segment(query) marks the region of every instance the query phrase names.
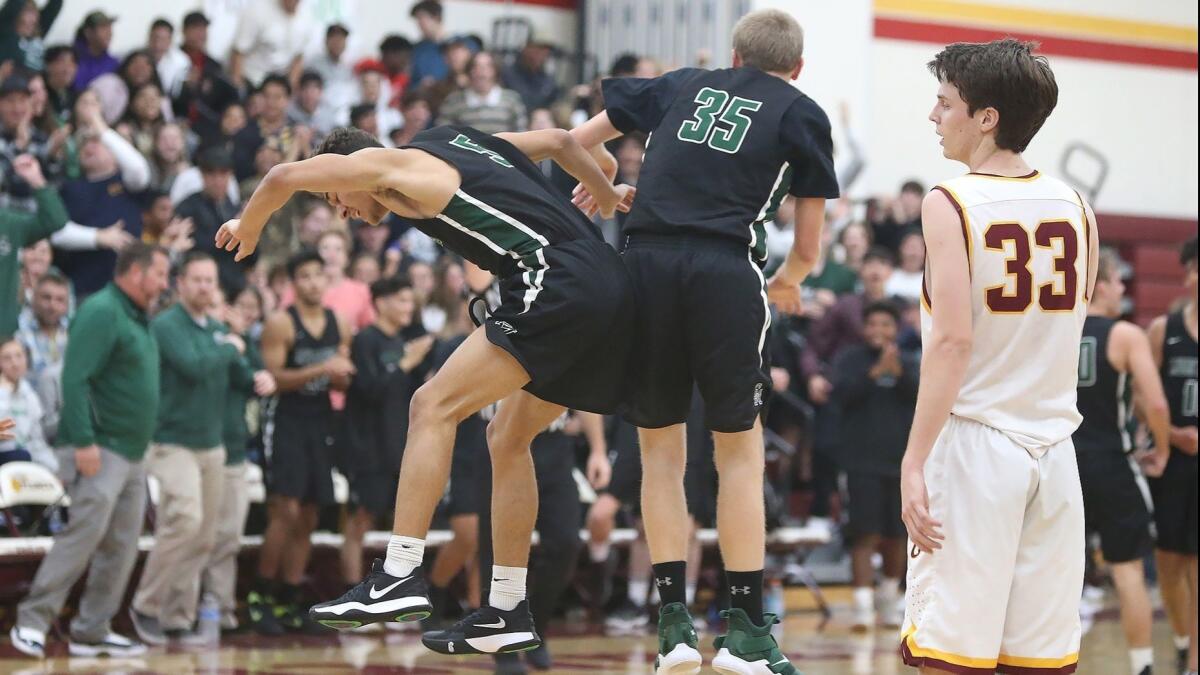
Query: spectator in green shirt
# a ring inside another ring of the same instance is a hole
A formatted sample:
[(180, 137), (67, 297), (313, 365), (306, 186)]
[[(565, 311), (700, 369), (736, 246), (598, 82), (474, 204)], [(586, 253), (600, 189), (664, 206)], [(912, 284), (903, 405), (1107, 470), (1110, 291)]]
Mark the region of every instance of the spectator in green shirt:
[(146, 313), (168, 286), (169, 262), (164, 250), (137, 242), (124, 249), (117, 259), (115, 280), (81, 304), (70, 330), (63, 377), (63, 408), (58, 443), (75, 449), (73, 462), (66, 462), (64, 479), (71, 502), (71, 517), (38, 569), (29, 594), (18, 608), (17, 621), (10, 635), (15, 648), (31, 656), (44, 657), (45, 636), (76, 582), (87, 570), (89, 578), (70, 628), (70, 654), (78, 656), (134, 656), (145, 652), (145, 645), (111, 631), (111, 619), (121, 606), (128, 579), (137, 557), (146, 499), (145, 474), (142, 459), (155, 426), (159, 402), (159, 356)]
[(18, 300), (20, 284), (20, 264), (18, 258), (19, 250), (49, 236), (64, 227), (68, 221), (67, 210), (53, 187), (48, 185), (41, 172), (39, 162), (31, 155), (26, 154), (15, 157), (12, 163), (13, 171), (32, 188), (37, 207), (34, 213), (0, 208), (0, 300), (0, 337), (10, 336), (16, 332), (18, 315), (21, 304)]

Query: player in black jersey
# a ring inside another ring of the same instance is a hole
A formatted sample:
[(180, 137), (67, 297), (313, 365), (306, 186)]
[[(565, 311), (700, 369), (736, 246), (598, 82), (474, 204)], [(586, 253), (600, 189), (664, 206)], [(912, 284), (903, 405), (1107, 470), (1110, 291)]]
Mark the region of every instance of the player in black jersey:
[(1162, 474), (1170, 452), (1168, 407), (1146, 334), (1134, 324), (1119, 320), (1124, 289), (1116, 253), (1105, 248), (1098, 257), (1097, 278), (1081, 339), (1077, 406), (1084, 420), (1073, 436), (1078, 462), (1088, 531), (1099, 531), (1102, 551), (1119, 598), (1124, 632), (1130, 651), (1132, 675), (1150, 675), (1153, 659), (1151, 643), (1152, 608), (1146, 586), (1142, 561), (1153, 545), (1150, 529), (1150, 514), (1127, 454), (1134, 448), (1127, 429), (1131, 407), (1129, 379), (1132, 375), (1134, 393), (1155, 442), (1155, 450), (1141, 457), (1144, 472), (1153, 478)]
[[(800, 307), (800, 284), (817, 260), (826, 199), (838, 197), (829, 121), (819, 105), (791, 85), (802, 69), (803, 31), (789, 13), (767, 9), (743, 16), (733, 31), (733, 68), (719, 70), (681, 69), (653, 79), (620, 78), (603, 81), (606, 111), (571, 132), (588, 148), (634, 130), (651, 134), (638, 182), (638, 197), (624, 226), (629, 240), (623, 256), (634, 278), (638, 296), (637, 344), (628, 419), (640, 428), (643, 468), (643, 513), (663, 605), (660, 617), (660, 671), (685, 672), (701, 667), (700, 655), (687, 641), (692, 622), (682, 604), (688, 527), (683, 482), (685, 457), (683, 429), (694, 381), (700, 388), (706, 411), (706, 426), (714, 434), (722, 497), (718, 499), (718, 531), (730, 591), (729, 630), (712, 665), (721, 672), (751, 672), (753, 662), (765, 659), (775, 673), (793, 672), (770, 638), (770, 617), (763, 617), (762, 596), (765, 521), (762, 498), (764, 444), (759, 414), (771, 381), (763, 350), (770, 321), (769, 300), (782, 312), (797, 313)], [(760, 270), (766, 259), (764, 228), (786, 194), (795, 196), (795, 239), (791, 252), (768, 284)], [(584, 185), (575, 203), (588, 210), (592, 202)]]
[(1179, 310), (1157, 318), (1148, 328), (1151, 344), (1169, 404), (1171, 421), (1170, 435), (1172, 450), (1162, 477), (1150, 481), (1158, 537), (1156, 548), (1161, 592), (1174, 633), (1181, 668), (1194, 675), (1197, 669), (1197, 392), (1197, 239), (1194, 237), (1183, 246), (1180, 259), (1185, 269), (1186, 302)]
[(264, 364), (277, 381), (279, 392), (274, 409), (263, 430), (267, 454), (268, 523), (259, 559), (258, 578), (249, 602), (250, 616), (256, 629), (267, 634), (279, 631), (279, 625), (298, 630), (322, 629), (309, 623), (306, 613), (298, 609), (300, 588), (311, 548), (310, 535), (316, 527), (319, 507), (334, 503), (329, 445), (334, 431), (329, 389), (346, 390), (354, 368), (349, 359), (350, 326), (321, 304), (326, 285), (322, 260), (314, 251), (301, 252), (288, 261), (288, 273), (296, 292), (296, 304), (266, 318), (261, 349)]
[(236, 251), (239, 259), (252, 253), (267, 218), (298, 190), (321, 193), (344, 214), (377, 224), (390, 212), (399, 213), (442, 244), (500, 279), (500, 305), (411, 399), (409, 431), (402, 463), (393, 530), (386, 557), (363, 582), (337, 600), (312, 607), (311, 616), (327, 625), (346, 627), (387, 620), (425, 618), (431, 609), (421, 567), (426, 533), (448, 478), (456, 425), (486, 405), (504, 399), (487, 432), (493, 465), (494, 568), (489, 601), (471, 636), (439, 645), (446, 653), (493, 653), (535, 648), (540, 642), (523, 599), (530, 538), (537, 512), (535, 473), (529, 450), (531, 440), (567, 408), (600, 413), (612, 412), (620, 398), (631, 335), (633, 292), (624, 265), (593, 224), (549, 184), (534, 162), (550, 157), (600, 196), (604, 212), (610, 216), (633, 196), (632, 187), (613, 187), (594, 159), (563, 129), (490, 136), (467, 127), (439, 127), (423, 132), (401, 149), (383, 149), (371, 135), (356, 129), (338, 129), (325, 140), (316, 157), (272, 168), (249, 200), (241, 219), (224, 224), (216, 237), (218, 245)]
[(401, 462), (408, 422), (407, 407), (413, 393), (428, 371), (427, 358), (434, 344), (432, 335), (406, 335), (414, 325), (417, 303), (412, 287), (400, 277), (378, 280), (370, 288), (376, 320), (354, 335), (349, 354), (356, 370), (346, 398), (344, 434), (345, 459), (340, 466), (349, 484), (348, 512), (342, 528), (344, 539), (341, 555), (343, 581), (357, 584), (362, 569), (363, 538), (375, 519), (391, 512), (394, 505), (396, 476)]

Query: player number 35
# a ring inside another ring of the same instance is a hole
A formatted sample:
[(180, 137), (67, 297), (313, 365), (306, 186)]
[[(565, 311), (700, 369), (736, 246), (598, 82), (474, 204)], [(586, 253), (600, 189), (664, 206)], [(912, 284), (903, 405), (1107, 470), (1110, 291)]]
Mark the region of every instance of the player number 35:
[(731, 154), (738, 152), (752, 123), (752, 119), (748, 114), (760, 109), (763, 102), (732, 95), (725, 91), (706, 87), (698, 92), (694, 100), (698, 105), (691, 119), (685, 120), (680, 126), (676, 136), (682, 141), (700, 144), (707, 144), (712, 149)]

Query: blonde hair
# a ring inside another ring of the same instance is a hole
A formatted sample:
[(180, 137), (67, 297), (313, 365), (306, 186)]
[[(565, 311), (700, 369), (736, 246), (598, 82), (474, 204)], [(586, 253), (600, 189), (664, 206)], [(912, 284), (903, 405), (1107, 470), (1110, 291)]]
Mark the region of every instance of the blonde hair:
[(749, 13), (740, 19), (733, 29), (733, 48), (744, 65), (775, 73), (789, 73), (800, 64), (803, 54), (804, 35), (802, 27), (789, 13), (775, 9), (766, 9)]
[(1097, 262), (1097, 282), (1106, 282), (1110, 280), (1114, 274), (1119, 274), (1123, 263), (1122, 259), (1114, 248), (1107, 246), (1102, 246), (1099, 251)]

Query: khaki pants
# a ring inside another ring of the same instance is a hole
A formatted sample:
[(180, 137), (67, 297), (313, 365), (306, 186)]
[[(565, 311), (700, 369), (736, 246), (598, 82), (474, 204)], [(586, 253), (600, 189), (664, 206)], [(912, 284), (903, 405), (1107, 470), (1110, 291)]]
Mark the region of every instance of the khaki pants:
[(236, 627), (236, 598), (237, 558), (249, 504), (248, 488), (245, 477), (246, 469), (245, 462), (224, 466), (224, 489), (216, 532), (216, 540), (202, 574), (202, 585), (204, 592), (212, 594), (220, 605), (222, 626)]
[(106, 449), (102, 449), (99, 473), (85, 478), (75, 469), (73, 453), (69, 451), (60, 456), (60, 472), (71, 500), (68, 525), (54, 537), (54, 543), (39, 567), (28, 595), (18, 608), (17, 625), (47, 632), (62, 608), (74, 584), (86, 571), (88, 576), (77, 614), (70, 624), (70, 637), (83, 642), (100, 642), (111, 632), (110, 620), (121, 606), (129, 577), (137, 560), (139, 535), (141, 531), (146, 497), (145, 475), (142, 461), (134, 462)]
[(196, 618), (201, 573), (214, 544), (223, 490), (225, 452), (223, 447), (195, 450), (175, 445), (151, 444), (146, 457), (146, 470), (158, 480), (160, 488), (154, 547), (148, 557), (133, 604), (138, 612), (158, 619), (164, 630), (190, 629)]

